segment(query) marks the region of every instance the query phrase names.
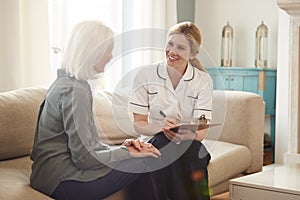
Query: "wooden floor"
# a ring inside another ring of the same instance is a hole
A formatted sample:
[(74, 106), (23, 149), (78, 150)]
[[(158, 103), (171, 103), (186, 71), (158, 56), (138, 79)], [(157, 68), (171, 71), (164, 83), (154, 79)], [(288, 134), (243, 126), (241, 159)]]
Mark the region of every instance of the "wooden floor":
[(225, 192), (227, 193), (224, 193), (211, 197), (210, 200), (229, 200), (229, 192)]

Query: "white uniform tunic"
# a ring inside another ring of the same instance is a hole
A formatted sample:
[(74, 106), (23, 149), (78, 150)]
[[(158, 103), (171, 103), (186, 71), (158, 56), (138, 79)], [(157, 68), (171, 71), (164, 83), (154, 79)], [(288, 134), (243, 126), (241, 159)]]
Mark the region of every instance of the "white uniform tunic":
[(197, 119), (203, 114), (204, 114), (207, 120), (212, 118), (211, 112), (212, 110), (212, 94), (213, 86), (211, 78), (208, 73), (201, 71), (190, 64), (188, 64), (186, 71), (175, 90), (174, 89), (168, 74), (166, 65), (163, 63), (143, 67), (139, 70), (134, 80), (132, 90), (129, 99), (129, 111), (135, 113), (143, 115), (148, 115), (149, 122), (162, 122), (164, 118), (160, 113), (161, 110), (166, 116), (177, 120), (177, 122), (188, 122)]

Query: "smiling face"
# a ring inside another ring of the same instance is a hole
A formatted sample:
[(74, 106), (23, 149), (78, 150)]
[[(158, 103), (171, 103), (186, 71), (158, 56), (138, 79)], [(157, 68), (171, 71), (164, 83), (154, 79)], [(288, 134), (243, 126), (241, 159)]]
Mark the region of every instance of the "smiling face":
[(193, 52), (192, 54), (190, 44), (187, 38), (182, 34), (173, 34), (168, 37), (168, 40), (165, 48), (166, 58), (167, 63), (169, 67), (171, 67), (180, 72), (184, 71), (188, 63), (188, 60), (194, 57)]

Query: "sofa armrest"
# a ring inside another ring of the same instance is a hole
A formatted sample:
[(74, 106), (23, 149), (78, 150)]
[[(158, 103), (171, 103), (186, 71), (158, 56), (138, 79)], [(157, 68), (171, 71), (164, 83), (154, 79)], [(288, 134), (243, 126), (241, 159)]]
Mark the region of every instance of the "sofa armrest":
[(260, 95), (254, 93), (239, 91), (214, 91), (213, 106), (213, 123), (223, 122), (222, 126), (209, 129), (207, 138), (210, 139), (243, 145), (249, 149), (251, 153), (251, 160), (249, 168), (246, 171), (246, 173), (251, 173), (263, 170), (262, 169), (263, 163), (263, 147), (264, 129), (265, 107), (264, 101)]

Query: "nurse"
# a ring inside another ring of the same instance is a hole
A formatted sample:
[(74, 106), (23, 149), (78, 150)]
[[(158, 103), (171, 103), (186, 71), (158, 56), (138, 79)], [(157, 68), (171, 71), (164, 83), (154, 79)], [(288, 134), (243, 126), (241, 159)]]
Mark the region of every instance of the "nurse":
[(129, 110), (133, 113), (134, 127), (139, 134), (149, 136), (148, 141), (158, 148), (159, 148), (162, 154), (160, 164), (150, 164), (154, 171), (153, 176), (159, 186), (164, 188), (167, 192), (168, 197), (173, 200), (180, 199), (209, 199), (207, 166), (211, 158), (209, 153), (201, 142), (206, 136), (207, 130), (194, 131), (188, 130), (173, 131), (169, 129), (183, 122), (195, 123), (200, 117), (208, 121), (212, 119), (212, 91), (213, 85), (210, 77), (196, 57), (198, 53), (201, 42), (201, 37), (200, 32), (197, 26), (190, 22), (182, 22), (172, 27), (167, 35), (167, 40), (165, 48), (165, 61), (161, 63), (141, 68), (134, 80), (129, 102)]

